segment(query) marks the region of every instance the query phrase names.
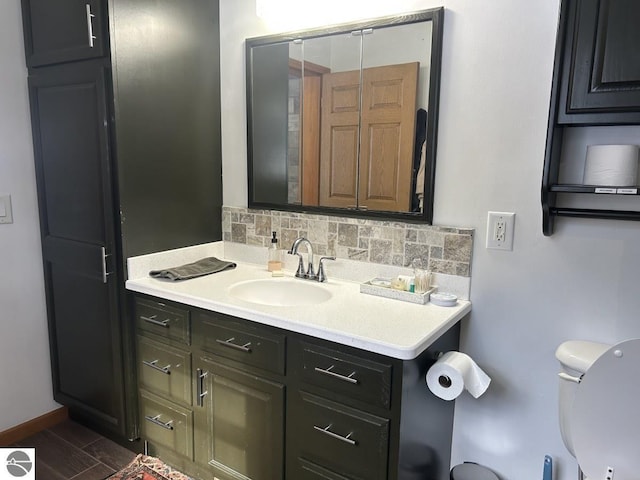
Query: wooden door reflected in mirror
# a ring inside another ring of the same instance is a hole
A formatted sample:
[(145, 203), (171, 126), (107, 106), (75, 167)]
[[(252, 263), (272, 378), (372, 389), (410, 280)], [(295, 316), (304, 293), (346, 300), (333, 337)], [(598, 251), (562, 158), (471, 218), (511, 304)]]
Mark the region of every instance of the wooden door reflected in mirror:
[(247, 81), (249, 176), (249, 207), (265, 208), (431, 221), (432, 209), (442, 31), (442, 8), (404, 16), (378, 20), (321, 31), (302, 32), (247, 40)]

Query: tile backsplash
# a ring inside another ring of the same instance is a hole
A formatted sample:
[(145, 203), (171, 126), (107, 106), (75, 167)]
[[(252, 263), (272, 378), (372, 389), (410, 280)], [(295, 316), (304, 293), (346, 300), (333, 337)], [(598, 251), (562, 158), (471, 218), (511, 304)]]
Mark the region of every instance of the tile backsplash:
[(421, 258), (432, 272), (469, 277), (473, 245), (474, 229), (468, 228), (446, 227), (405, 223), (397, 221), (384, 221), (267, 210), (258, 210), (225, 206), (223, 210), (223, 240), (242, 244), (269, 247), (272, 230), (277, 232), (280, 248), (289, 249), (295, 239), (301, 236), (307, 237), (313, 245), (314, 253), (348, 259), (397, 266), (409, 267), (415, 258)]

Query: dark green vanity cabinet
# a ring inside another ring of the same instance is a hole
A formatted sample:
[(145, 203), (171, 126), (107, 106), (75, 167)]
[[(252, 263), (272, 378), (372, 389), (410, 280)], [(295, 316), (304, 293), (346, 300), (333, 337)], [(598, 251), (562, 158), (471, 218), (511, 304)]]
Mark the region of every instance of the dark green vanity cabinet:
[(125, 300), (126, 257), (221, 240), (221, 181), (218, 0), (22, 0), (26, 60), (27, 64), (49, 330), (54, 396), (55, 400), (70, 407), (71, 416), (120, 439), (136, 439), (139, 425), (133, 352), (135, 339)]
[[(560, 197), (564, 196), (576, 200), (579, 196), (586, 197), (600, 194), (595, 186), (572, 183), (563, 183), (560, 173), (560, 162), (574, 162), (571, 158), (562, 159), (563, 143), (572, 131), (586, 127), (607, 127), (623, 125), (640, 125), (640, 30), (636, 24), (640, 15), (640, 3), (635, 0), (562, 0), (558, 28), (541, 194), (543, 217), (543, 233), (548, 236), (553, 234), (556, 217), (596, 218), (640, 221), (640, 208), (637, 201), (640, 190), (635, 193), (608, 192), (605, 196), (625, 195), (630, 202), (631, 209), (575, 208), (575, 202), (564, 202), (571, 207), (563, 206)], [(627, 143), (638, 143), (632, 137)], [(626, 143), (616, 139), (615, 143)]]
[(182, 470), (199, 478), (270, 480), (284, 478), (285, 400), (285, 360), (286, 336), (283, 332), (224, 315), (202, 311), (148, 297), (136, 297), (134, 303), (137, 331), (137, 362), (141, 427), (141, 436), (150, 454), (159, 456)]
[[(137, 362), (139, 385), (141, 432), (148, 451), (196, 478), (216, 478), (222, 480), (389, 480), (448, 480), (454, 404), (431, 395), (425, 383), (425, 374), (440, 352), (458, 349), (459, 325), (451, 328), (417, 358), (404, 361), (234, 317), (136, 294), (133, 298), (138, 334)], [(185, 384), (192, 385), (189, 394)]]

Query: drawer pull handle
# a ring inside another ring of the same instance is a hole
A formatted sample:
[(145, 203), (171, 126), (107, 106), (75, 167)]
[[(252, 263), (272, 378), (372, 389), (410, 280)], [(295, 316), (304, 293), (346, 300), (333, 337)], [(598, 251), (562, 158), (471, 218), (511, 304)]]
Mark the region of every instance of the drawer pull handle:
[(140, 315), (140, 317), (143, 321), (156, 325), (166, 328), (169, 328), (170, 319), (166, 319), (161, 321), (156, 319), (157, 315), (153, 315), (149, 317)]
[(333, 432), (329, 429), (333, 426), (331, 424), (324, 428), (315, 425), (313, 426), (314, 430), (318, 431), (338, 440), (342, 441), (351, 445), (355, 446), (357, 442), (350, 438), (353, 433), (349, 433), (346, 437)]
[(172, 424), (174, 420), (170, 420), (170, 421), (165, 423), (160, 420), (161, 415), (157, 415), (155, 416), (145, 416), (145, 419), (150, 422), (165, 429), (169, 430), (173, 430), (174, 428)]
[(204, 390), (204, 380), (207, 376), (209, 372), (204, 372), (203, 370), (198, 368), (197, 371), (197, 376), (198, 376), (196, 384), (197, 384), (197, 396), (196, 400), (197, 406), (202, 407), (204, 404), (204, 398), (208, 393), (208, 391)]
[(170, 375), (170, 364), (163, 367), (158, 366), (158, 364), (159, 360), (157, 358), (156, 360), (150, 361), (143, 360), (142, 363), (147, 366), (159, 371), (165, 374)]
[(332, 371), (335, 365), (331, 365), (328, 369), (323, 369), (319, 367), (315, 367), (314, 369), (316, 372), (324, 374), (352, 384), (357, 384), (359, 383), (358, 379), (354, 378), (354, 376), (356, 373), (355, 371), (347, 376), (336, 373)]
[(232, 343), (235, 339), (235, 337), (232, 337), (226, 340), (216, 339), (216, 342), (224, 346), (238, 350), (248, 353), (251, 353), (251, 342), (248, 342), (243, 345), (235, 344), (237, 343)]

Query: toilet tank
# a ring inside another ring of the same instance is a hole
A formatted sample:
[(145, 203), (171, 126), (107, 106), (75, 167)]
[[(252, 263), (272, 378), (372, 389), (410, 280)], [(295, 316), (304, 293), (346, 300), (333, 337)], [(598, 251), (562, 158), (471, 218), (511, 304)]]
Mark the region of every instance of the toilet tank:
[(559, 424), (562, 438), (568, 451), (574, 456), (574, 451), (572, 435), (572, 426), (570, 420), (576, 390), (581, 378), (602, 354), (608, 350), (610, 346), (602, 343), (572, 340), (562, 343), (557, 349), (555, 354), (557, 359), (562, 364), (562, 371), (559, 384)]
[(571, 340), (563, 343), (558, 347), (555, 354), (557, 359), (562, 365), (566, 369), (570, 371), (569, 373), (577, 372), (580, 375), (584, 374), (602, 354), (606, 352), (610, 347), (610, 345), (588, 341)]

